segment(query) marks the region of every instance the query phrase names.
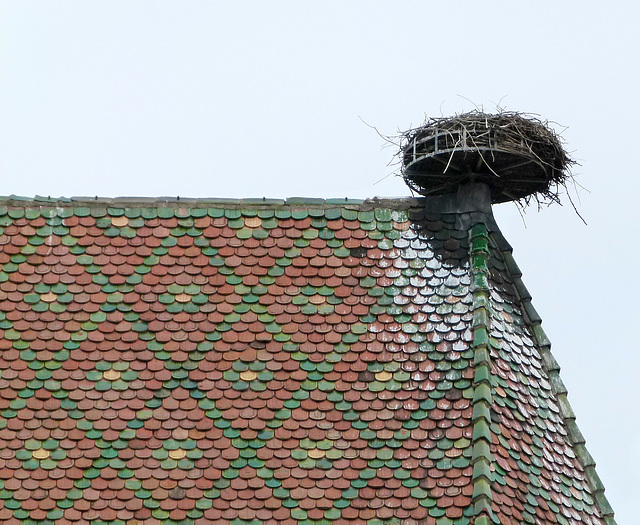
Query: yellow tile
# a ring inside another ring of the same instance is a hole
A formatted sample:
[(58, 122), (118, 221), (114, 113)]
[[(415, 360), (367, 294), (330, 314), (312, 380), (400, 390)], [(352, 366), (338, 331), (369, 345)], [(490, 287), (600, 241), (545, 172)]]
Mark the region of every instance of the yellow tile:
[(113, 217), (111, 221), (113, 226), (118, 227), (123, 227), (128, 225), (129, 223), (129, 219), (125, 216), (122, 216), (118, 217)]
[(245, 226), (248, 228), (257, 228), (261, 226), (262, 222), (262, 220), (258, 217), (251, 217), (246, 219), (245, 220)]
[(112, 369), (108, 369), (110, 370), (105, 371), (103, 375), (104, 379), (108, 380), (109, 381), (114, 381), (120, 378), (121, 374), (120, 372)]
[(242, 372), (241, 371), (240, 378), (244, 381), (252, 381), (256, 379), (257, 377), (257, 373), (251, 370), (247, 370)]
[(313, 459), (317, 459), (321, 458), (325, 456), (325, 451), (316, 448), (308, 451), (308, 456)]
[(388, 381), (392, 378), (392, 374), (390, 372), (384, 371), (380, 371), (382, 372), (378, 372), (375, 376), (378, 381), (384, 382)]
[(40, 297), (41, 300), (45, 302), (53, 302), (57, 300), (57, 296), (56, 294), (52, 292), (48, 292)]
[(33, 457), (36, 459), (41, 460), (46, 459), (49, 457), (50, 453), (49, 451), (42, 448), (39, 448), (33, 452)]
[(184, 450), (180, 449), (176, 449), (176, 450), (169, 451), (169, 456), (173, 459), (181, 459), (185, 457), (186, 456), (186, 452)]

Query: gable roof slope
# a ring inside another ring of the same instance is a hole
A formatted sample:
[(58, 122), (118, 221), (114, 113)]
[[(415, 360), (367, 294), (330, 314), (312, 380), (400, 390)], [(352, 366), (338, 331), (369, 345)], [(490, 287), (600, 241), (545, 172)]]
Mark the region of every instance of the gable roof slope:
[(612, 513), (578, 430), (546, 338), (508, 247), (496, 225), (483, 189), (470, 184), (456, 196), (370, 201), (328, 200), (158, 201), (125, 199), (52, 201), (6, 199), (0, 210), (0, 522), (102, 524), (150, 523), (317, 524), (614, 524)]

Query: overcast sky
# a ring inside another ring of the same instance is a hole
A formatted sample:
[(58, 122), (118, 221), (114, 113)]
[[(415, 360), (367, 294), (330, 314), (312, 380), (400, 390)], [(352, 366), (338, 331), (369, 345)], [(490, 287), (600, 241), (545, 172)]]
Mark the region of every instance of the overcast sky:
[(242, 2), (141, 0), (73, 1), (0, 0), (0, 194), (31, 196), (122, 195), (218, 197), (361, 197), (409, 195), (408, 189), (388, 165), (394, 153), (364, 121), (389, 135), (421, 123), (425, 116), (448, 115), (477, 108), (532, 112), (555, 123), (580, 166), (575, 169), (577, 183), (589, 190), (571, 191), (586, 227), (568, 204), (526, 213), (523, 221), (512, 203), (495, 207), (496, 217), (510, 243), (551, 341), (589, 450), (595, 458), (619, 524), (638, 524), (637, 497), (640, 492), (640, 393), (638, 241), (640, 173), (636, 164), (640, 34), (637, 28), (640, 12), (637, 2), (611, 1), (588, 7), (585, 1), (485, 2), (276, 1)]

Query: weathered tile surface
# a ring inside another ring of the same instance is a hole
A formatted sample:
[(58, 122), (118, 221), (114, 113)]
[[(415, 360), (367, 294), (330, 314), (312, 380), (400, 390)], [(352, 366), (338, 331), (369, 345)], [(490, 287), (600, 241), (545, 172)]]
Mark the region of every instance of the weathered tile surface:
[[(567, 435), (566, 425), (512, 276), (498, 248), (489, 240), (485, 251), (487, 300), (481, 301), (473, 270), (485, 263), (470, 254), (469, 231), (456, 226), (456, 216), (397, 206), (292, 202), (288, 204), (239, 203), (138, 208), (115, 201), (99, 207), (85, 203), (43, 208), (30, 203), (0, 208), (0, 520), (28, 523), (203, 523), (262, 524), (388, 523), (469, 524), (484, 480), (495, 523), (603, 523), (581, 463)], [(487, 325), (488, 377), (476, 370), (474, 332), (478, 319)], [(474, 409), (483, 383), (489, 386), (488, 434), (482, 435)], [(488, 474), (474, 474), (474, 449), (485, 438)]]

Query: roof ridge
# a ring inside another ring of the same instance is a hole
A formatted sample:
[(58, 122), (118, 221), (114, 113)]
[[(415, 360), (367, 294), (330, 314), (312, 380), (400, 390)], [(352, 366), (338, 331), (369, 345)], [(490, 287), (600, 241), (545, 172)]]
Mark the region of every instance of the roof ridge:
[(614, 512), (604, 493), (605, 489), (603, 484), (595, 469), (596, 464), (593, 458), (585, 446), (586, 441), (576, 423), (576, 417), (567, 396), (568, 392), (559, 374), (561, 368), (551, 351), (551, 343), (542, 327), (542, 319), (532, 304), (532, 297), (522, 280), (522, 273), (515, 261), (512, 248), (508, 246), (501, 251), (508, 272), (512, 277), (516, 295), (522, 304), (525, 318), (531, 326), (534, 339), (541, 353), (543, 367), (549, 376), (551, 389), (557, 398), (561, 416), (567, 428), (569, 442), (572, 446), (584, 468), (588, 484), (593, 494), (596, 505), (606, 525), (617, 525), (614, 516)]
[(473, 489), (472, 502), (476, 525), (488, 525), (494, 516), (491, 506), (493, 502), (491, 466), (494, 460), (490, 450), (491, 440), (491, 417), (492, 395), (490, 378), (491, 372), (489, 345), (490, 324), (489, 303), (488, 260), (490, 256), (489, 247), (489, 233), (484, 223), (476, 223), (469, 231), (469, 253), (471, 261), (470, 269), (472, 278), (473, 314), (472, 328), (473, 334), (472, 348), (474, 352), (473, 406), (472, 421), (472, 456), (473, 472), (472, 477)]
[(204, 207), (221, 206), (233, 208), (238, 207), (254, 207), (267, 206), (271, 208), (279, 206), (288, 207), (296, 206), (319, 207), (352, 206), (358, 208), (386, 207), (390, 206), (404, 208), (419, 207), (424, 198), (420, 197), (401, 196), (395, 197), (373, 197), (364, 199), (346, 198), (327, 198), (301, 197), (273, 198), (262, 197), (254, 198), (233, 198), (213, 197), (209, 198), (172, 196), (149, 197), (133, 196), (106, 197), (94, 196), (83, 196), (61, 197), (41, 196), (27, 197), (14, 195), (0, 196), (0, 206), (11, 206), (58, 207), (67, 208), (77, 206), (86, 206), (94, 208), (131, 206), (136, 207)]

